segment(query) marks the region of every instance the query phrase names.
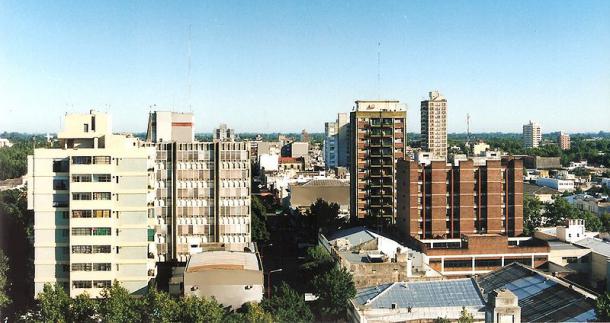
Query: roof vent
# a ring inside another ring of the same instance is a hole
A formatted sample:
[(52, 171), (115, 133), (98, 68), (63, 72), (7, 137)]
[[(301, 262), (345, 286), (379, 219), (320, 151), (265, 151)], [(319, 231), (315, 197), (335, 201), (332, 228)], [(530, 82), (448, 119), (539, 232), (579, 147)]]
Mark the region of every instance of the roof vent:
[(397, 303), (392, 303), (391, 305), (391, 309), (397, 309), (398, 307)]

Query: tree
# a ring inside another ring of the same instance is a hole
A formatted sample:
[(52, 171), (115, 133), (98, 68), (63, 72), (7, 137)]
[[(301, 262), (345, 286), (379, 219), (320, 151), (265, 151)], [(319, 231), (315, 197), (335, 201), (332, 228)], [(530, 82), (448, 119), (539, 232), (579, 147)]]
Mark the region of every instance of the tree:
[(329, 203), (319, 198), (315, 203), (311, 205), (308, 214), (310, 221), (310, 227), (316, 236), (318, 232), (326, 233), (333, 232), (341, 228), (341, 226), (345, 224), (345, 220), (339, 217), (339, 212), (340, 206), (336, 203)]
[(11, 301), (7, 293), (7, 276), (9, 268), (8, 263), (9, 259), (4, 253), (2, 249), (0, 249), (0, 312), (9, 305)]
[(265, 311), (261, 305), (254, 303), (248, 302), (243, 305), (244, 311), (242, 315), (245, 322), (254, 323), (273, 323), (274, 319), (271, 313)]
[(290, 287), (287, 283), (282, 282), (280, 286), (274, 288), (273, 296), (262, 300), (261, 305), (264, 309), (272, 314), (276, 321), (281, 322), (286, 322), (305, 323), (313, 321), (313, 315), (309, 308), (305, 302), (303, 296)]
[(544, 215), (545, 221), (545, 225), (550, 226), (564, 225), (566, 219), (574, 219), (579, 218), (578, 210), (570, 205), (564, 198), (560, 197), (555, 197), (553, 203), (545, 204), (545, 211)]
[(43, 321), (48, 322), (67, 322), (67, 315), (70, 303), (70, 297), (63, 288), (59, 285), (54, 286), (48, 283), (43, 286), (43, 291), (38, 294), (38, 314)]
[(523, 210), (524, 222), (523, 231), (525, 236), (531, 236), (534, 232), (537, 227), (541, 227), (543, 224), (542, 213), (543, 207), (543, 203), (535, 196), (531, 196), (525, 195), (523, 202)]
[(349, 305), (349, 300), (356, 296), (356, 290), (352, 279), (352, 275), (344, 268), (339, 268), (339, 266), (334, 266), (331, 270), (321, 275), (315, 276), (312, 282), (313, 289), (318, 297), (316, 304), (319, 310), (322, 315), (337, 316), (344, 314)]
[(208, 322), (212, 323), (217, 322), (221, 322), (225, 313), (224, 308), (214, 299), (207, 299), (194, 296), (187, 296), (180, 301), (179, 304), (180, 312), (178, 317), (178, 321), (183, 322)]
[(266, 220), (266, 214), (267, 210), (261, 201), (257, 196), (252, 196), (251, 203), (252, 217), (252, 240), (259, 242), (264, 242), (270, 239), (270, 235), (267, 227)]
[(87, 292), (80, 294), (73, 299), (72, 299), (69, 306), (68, 319), (71, 322), (98, 322), (99, 317), (98, 310), (98, 301), (91, 299)]
[(146, 322), (176, 322), (180, 309), (177, 301), (171, 297), (168, 293), (151, 288), (145, 298), (146, 303), (143, 320)]
[(610, 293), (607, 292), (597, 298), (595, 309), (595, 313), (596, 315), (597, 321), (606, 322), (610, 321)]
[(99, 308), (100, 315), (106, 320), (112, 322), (134, 322), (141, 321), (142, 317), (142, 303), (140, 299), (131, 296), (128, 290), (123, 287), (115, 280), (113, 284), (110, 288), (105, 288), (101, 293), (102, 299)]
[(465, 307), (462, 307), (462, 311), (460, 312), (460, 316), (458, 319), (458, 323), (472, 323), (474, 322), (474, 318), (472, 314), (467, 311)]
[(434, 322), (432, 323), (450, 323), (451, 321), (445, 317), (444, 318), (442, 317), (438, 317), (432, 321)]

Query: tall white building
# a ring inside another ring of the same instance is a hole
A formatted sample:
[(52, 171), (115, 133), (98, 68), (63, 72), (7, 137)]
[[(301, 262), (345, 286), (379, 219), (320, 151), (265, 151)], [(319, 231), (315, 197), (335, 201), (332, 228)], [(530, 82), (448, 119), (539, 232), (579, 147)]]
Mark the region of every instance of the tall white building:
[(324, 152), (326, 166), (327, 168), (336, 167), (348, 167), (350, 162), (350, 118), (348, 113), (338, 113), (337, 118), (335, 122), (329, 122), (325, 123)]
[(528, 124), (523, 125), (523, 140), (524, 148), (534, 148), (539, 147), (540, 143), (542, 139), (541, 128), (539, 124), (534, 122), (530, 120)]
[(112, 135), (110, 117), (104, 113), (92, 111), (87, 114), (67, 114), (63, 131), (58, 134), (60, 148), (35, 148), (34, 154), (28, 157), (28, 208), (34, 210), (35, 286), (35, 296), (41, 291), (45, 283), (60, 283), (73, 297), (86, 291), (92, 297), (97, 297), (102, 289), (111, 285), (115, 279), (132, 293), (141, 294), (146, 291), (150, 279), (155, 276), (155, 255), (154, 231), (155, 219), (151, 215), (151, 206), (154, 199), (154, 168), (155, 149), (144, 145), (137, 139), (127, 135)]
[(220, 124), (218, 128), (214, 129), (213, 138), (214, 141), (235, 141), (235, 133), (234, 129), (228, 128), (227, 124), (222, 123), (224, 124)]
[(439, 91), (429, 92), (429, 99), (421, 102), (421, 131), (422, 149), (431, 152), (434, 158), (442, 159), (446, 160), (447, 156), (447, 100)]

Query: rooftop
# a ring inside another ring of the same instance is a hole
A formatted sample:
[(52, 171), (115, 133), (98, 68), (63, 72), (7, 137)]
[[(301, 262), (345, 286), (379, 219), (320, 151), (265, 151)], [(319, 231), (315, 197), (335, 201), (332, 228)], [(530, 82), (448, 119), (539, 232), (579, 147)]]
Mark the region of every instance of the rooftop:
[(313, 179), (305, 183), (298, 185), (301, 186), (305, 187), (316, 186), (350, 186), (350, 184), (348, 181), (336, 179)]
[(374, 239), (381, 236), (377, 234), (364, 227), (353, 227), (349, 228), (335, 232), (328, 237), (328, 241), (331, 242), (338, 239), (344, 239), (348, 240), (351, 245), (355, 246)]
[(209, 270), (222, 269), (227, 270), (261, 270), (256, 253), (247, 252), (229, 251), (207, 251), (197, 254), (191, 255), (186, 267), (186, 272), (199, 272)]
[(557, 190), (547, 187), (535, 185), (534, 184), (524, 183), (524, 194), (532, 195), (537, 194), (550, 194), (552, 195), (559, 194), (561, 193)]
[(466, 279), (460, 279), (436, 281), (408, 282), (400, 282), (369, 287), (358, 290), (355, 300), (356, 304), (364, 306), (368, 308), (384, 309), (390, 309), (393, 303), (402, 308), (414, 307), (418, 308), (427, 307), (451, 307), (474, 306), (484, 306), (483, 298), (474, 279), (468, 278)]
[(478, 285), (482, 288), (485, 299), (490, 292), (502, 288), (508, 289), (518, 297), (522, 321), (527, 322), (555, 322), (560, 321), (583, 322), (595, 319), (594, 309), (596, 296), (585, 291), (574, 288), (558, 279), (541, 273), (527, 266), (517, 263), (513, 263), (477, 278)]
[(557, 240), (549, 240), (551, 241), (547, 241), (551, 250), (574, 250), (581, 249), (583, 248), (569, 243)]
[(584, 238), (573, 243), (576, 245), (588, 248), (597, 253), (603, 255), (607, 257), (610, 257), (610, 243), (607, 242), (603, 240), (595, 238)]

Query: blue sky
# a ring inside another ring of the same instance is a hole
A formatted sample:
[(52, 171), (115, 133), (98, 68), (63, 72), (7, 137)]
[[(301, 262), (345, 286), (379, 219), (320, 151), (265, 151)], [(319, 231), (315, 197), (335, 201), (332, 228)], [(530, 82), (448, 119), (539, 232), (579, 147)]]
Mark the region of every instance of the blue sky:
[[(439, 89), (449, 100), (449, 132), (465, 132), (465, 115), (470, 112), (472, 132), (493, 131), (518, 132), (530, 118), (541, 123), (544, 131), (566, 130), (572, 132), (610, 130), (610, 1), (257, 1), (170, 1), (162, 2), (116, 1), (1, 1), (0, 13), (0, 131), (56, 132), (64, 113), (86, 111), (92, 108), (112, 113), (115, 131), (144, 131), (149, 106), (156, 104), (158, 110), (195, 111), (197, 132), (209, 132), (222, 121), (239, 131), (322, 131), (324, 121), (332, 121), (338, 112), (350, 112), (355, 99), (398, 99), (408, 105), (409, 131), (419, 132), (419, 102), (430, 90)], [(190, 96), (188, 76), (189, 27), (191, 31)], [(378, 42), (381, 54), (379, 83), (377, 62)]]

